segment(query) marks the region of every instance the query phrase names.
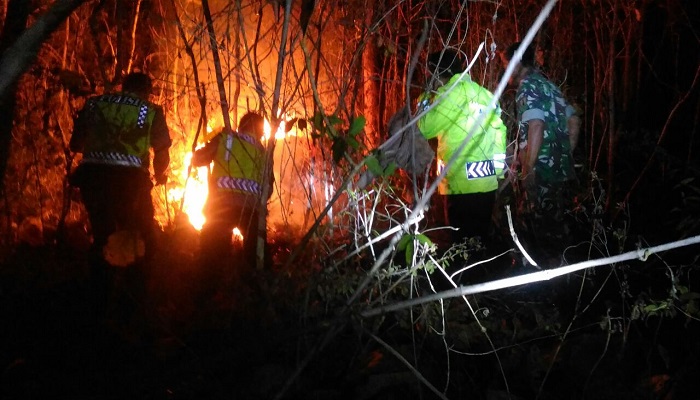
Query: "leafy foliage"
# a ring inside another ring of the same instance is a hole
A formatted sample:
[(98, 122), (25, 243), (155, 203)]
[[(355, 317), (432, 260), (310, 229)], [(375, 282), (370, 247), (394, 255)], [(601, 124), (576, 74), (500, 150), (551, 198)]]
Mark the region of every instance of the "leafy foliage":
[(324, 116), (317, 112), (311, 121), (314, 130), (311, 134), (313, 141), (322, 140), (329, 140), (332, 153), (332, 160), (337, 164), (347, 157), (348, 150), (357, 151), (360, 149), (360, 142), (356, 138), (363, 130), (367, 120), (362, 116), (355, 117), (350, 122), (350, 127), (346, 132), (342, 132), (341, 128), (345, 122), (342, 118), (334, 115), (328, 116)]

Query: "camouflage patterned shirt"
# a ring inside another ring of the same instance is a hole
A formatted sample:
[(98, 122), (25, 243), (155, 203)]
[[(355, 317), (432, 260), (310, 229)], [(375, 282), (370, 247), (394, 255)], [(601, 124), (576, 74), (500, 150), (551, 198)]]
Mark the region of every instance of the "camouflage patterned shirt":
[(516, 99), (520, 121), (520, 148), (523, 149), (527, 143), (527, 133), (528, 121), (535, 119), (542, 119), (545, 125), (542, 146), (538, 155), (538, 161), (535, 169), (538, 179), (542, 182), (562, 182), (575, 179), (567, 123), (568, 117), (572, 115), (573, 109), (567, 102), (558, 87), (537, 71), (533, 71), (526, 77), (522, 81), (517, 92)]

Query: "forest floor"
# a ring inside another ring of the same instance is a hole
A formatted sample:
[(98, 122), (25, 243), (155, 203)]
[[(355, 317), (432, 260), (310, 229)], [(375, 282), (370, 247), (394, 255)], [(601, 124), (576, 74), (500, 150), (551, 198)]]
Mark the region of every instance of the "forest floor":
[[(417, 323), (414, 331), (407, 329), (399, 314), (381, 319), (381, 329), (373, 330), (387, 346), (369, 338), (370, 321), (333, 321), (331, 311), (310, 316), (301, 305), (310, 292), (288, 288), (284, 283), (292, 274), (281, 272), (218, 275), (219, 290), (207, 293), (201, 284), (208, 279), (198, 269), (188, 239), (168, 238), (167, 251), (160, 255), (150, 270), (143, 300), (137, 301), (123, 282), (106, 313), (100, 311), (87, 278), (84, 254), (43, 247), (21, 246), (0, 267), (0, 399), (241, 399), (297, 399), (438, 399), (400, 359), (414, 360), (424, 378), (448, 399), (694, 399), (700, 392), (700, 321), (677, 313), (649, 315), (644, 318), (612, 317), (621, 313), (619, 288), (608, 289), (592, 284), (580, 285), (586, 276), (571, 277), (474, 298), (488, 341), (462, 301), (445, 301), (445, 335)], [(593, 305), (587, 314), (573, 313), (582, 288)]]

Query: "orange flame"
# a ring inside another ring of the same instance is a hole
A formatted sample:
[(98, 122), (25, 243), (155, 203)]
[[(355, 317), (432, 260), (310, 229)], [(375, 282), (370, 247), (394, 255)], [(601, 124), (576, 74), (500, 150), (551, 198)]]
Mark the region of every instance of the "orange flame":
[(442, 173), (442, 172), (446, 166), (445, 162), (443, 160), (438, 158), (437, 161), (437, 173), (438, 175)]
[[(264, 127), (264, 134), (262, 140), (263, 143), (267, 143), (271, 136), (272, 127), (269, 121), (265, 118)], [(274, 136), (276, 140), (282, 140), (286, 137), (285, 128), (286, 124), (284, 120), (282, 120)]]

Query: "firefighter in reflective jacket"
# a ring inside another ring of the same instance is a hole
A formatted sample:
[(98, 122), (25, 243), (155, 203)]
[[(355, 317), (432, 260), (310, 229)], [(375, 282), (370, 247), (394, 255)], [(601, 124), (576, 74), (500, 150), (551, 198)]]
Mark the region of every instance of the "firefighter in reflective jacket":
[[(147, 100), (152, 88), (151, 78), (142, 73), (131, 73), (124, 78), (121, 92), (106, 94), (90, 98), (78, 113), (69, 146), (71, 151), (82, 153), (82, 161), (68, 179), (72, 186), (78, 187), (90, 221), (93, 238), (89, 259), (91, 288), (96, 296), (93, 300), (98, 314), (105, 317), (119, 315), (125, 324), (139, 305), (144, 305), (146, 262), (154, 253), (156, 228), (151, 192), (153, 186), (150, 173), (150, 148), (154, 151), (153, 168), (156, 184), (165, 184), (171, 141), (164, 114), (161, 108)], [(119, 231), (131, 242), (131, 255), (112, 266), (105, 257), (104, 250), (110, 237)], [(128, 291), (126, 295), (115, 286), (118, 279)], [(133, 264), (127, 269), (117, 270), (116, 266), (124, 267), (128, 263)], [(138, 236), (143, 242), (143, 248), (139, 244)], [(112, 307), (120, 307), (118, 312)]]
[[(506, 128), (500, 117), (500, 108), (492, 109), (488, 107), (493, 97), (489, 91), (472, 81), (469, 75), (463, 72), (463, 66), (456, 51), (447, 50), (428, 55), (428, 65), (432, 80), (438, 88), (420, 95), (417, 112), (424, 113), (417, 125), (426, 139), (438, 138), (438, 171), (451, 160), (466, 139), (466, 145), (439, 185), (439, 193), (446, 196), (447, 223), (458, 229), (453, 235), (453, 241), (458, 242), (468, 237), (479, 237), (486, 242), (490, 233), (492, 212), (495, 204), (498, 185), (498, 178), (502, 177), (505, 165), (506, 141)], [(475, 125), (482, 116), (480, 125)]]
[(261, 141), (264, 131), (264, 118), (257, 113), (249, 112), (241, 118), (237, 132), (221, 131), (202, 148), (196, 151), (192, 159), (192, 164), (197, 167), (212, 165), (209, 180), (209, 193), (204, 209), (206, 220), (201, 233), (202, 262), (206, 264), (219, 264), (230, 259), (232, 247), (232, 231), (236, 227), (240, 230), (243, 236), (244, 259), (251, 265), (255, 263), (258, 232), (258, 211), (263, 189), (265, 171), (271, 172), (271, 168), (266, 168), (266, 153)]
[(165, 184), (171, 140), (163, 111), (160, 107), (148, 101), (152, 87), (151, 79), (145, 73), (131, 73), (124, 78), (121, 92), (106, 94), (90, 98), (79, 112), (74, 124), (74, 130), (69, 144), (71, 151), (82, 153), (82, 160), (68, 181), (80, 189), (81, 196), (88, 213), (93, 235), (93, 255), (100, 257), (110, 235), (119, 230), (135, 231), (139, 233), (145, 245), (145, 254), (147, 258), (153, 253), (155, 228), (153, 203), (151, 197), (152, 184), (150, 173), (150, 148), (154, 150), (153, 167), (156, 184)]

